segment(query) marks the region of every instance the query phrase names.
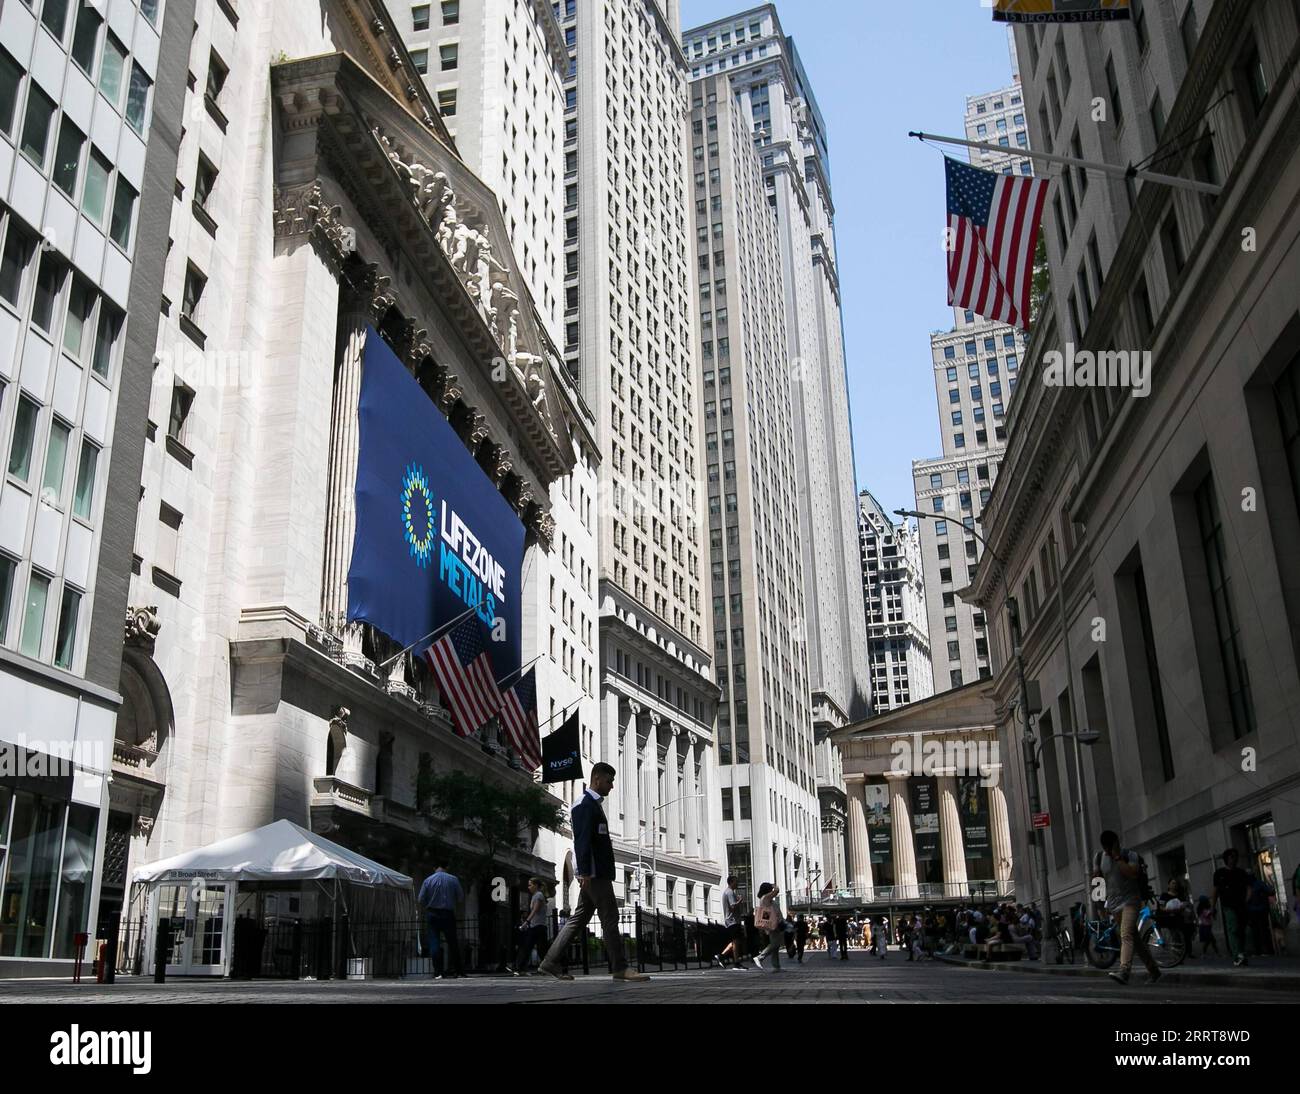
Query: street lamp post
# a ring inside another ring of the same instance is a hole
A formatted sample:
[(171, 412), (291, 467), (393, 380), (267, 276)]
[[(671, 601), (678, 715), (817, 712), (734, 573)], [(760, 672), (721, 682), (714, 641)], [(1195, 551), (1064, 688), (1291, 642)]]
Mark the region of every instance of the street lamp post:
[[(1040, 881), (1043, 905), (1045, 938), (1051, 933), (1052, 914), (1045, 842), (1042, 829), (1032, 827), (1032, 815), (1041, 812), (1038, 779), (1039, 764), (1035, 749), (1035, 740), (1030, 722), (1029, 696), (1022, 651), (1018, 606), (1006, 583), (1007, 564), (974, 527), (963, 525), (964, 529), (976, 538), (1001, 567), (1001, 582), (1007, 590), (1006, 602), (1013, 656), (1017, 673), (1018, 701), (1024, 721), (1022, 745), (1029, 809), (1031, 816), (1030, 840), (1034, 849), (1035, 865)], [(898, 509), (895, 514), (927, 521), (935, 515), (920, 511)], [(1046, 960), (1046, 946), (1042, 955)]]
[[(651, 876), (656, 879), (656, 892), (652, 894), (652, 908), (657, 908), (657, 855), (658, 835), (657, 814), (671, 806), (687, 800), (701, 799), (708, 796), (704, 794), (694, 794), (681, 797), (657, 806), (652, 807), (652, 860), (650, 868)], [(638, 843), (637, 882), (638, 904), (640, 903), (641, 891), (643, 887), (643, 864), (642, 860), (643, 844)]]

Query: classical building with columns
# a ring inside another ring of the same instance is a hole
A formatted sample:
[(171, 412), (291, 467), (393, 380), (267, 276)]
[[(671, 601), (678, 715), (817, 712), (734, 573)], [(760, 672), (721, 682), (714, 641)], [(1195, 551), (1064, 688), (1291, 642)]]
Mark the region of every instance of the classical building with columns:
[(1011, 895), (1012, 848), (997, 737), (997, 725), (988, 681), (982, 681), (889, 711), (834, 732), (831, 739), (841, 757), (848, 801), (845, 846), (850, 880), (811, 902), (814, 906), (843, 906), (872, 910), (944, 903), (982, 902)]
[[(485, 488), (500, 491), (525, 527), (524, 602), (544, 602), (538, 558), (556, 549), (551, 491), (594, 455), (590, 432), (513, 253), (497, 197), (464, 163), (381, 4), (265, 0), (238, 5), (199, 0), (189, 52), (190, 88), (180, 149), (139, 504), (109, 828), (122, 834), (104, 898), (121, 904), (131, 868), (285, 817), (412, 875), (423, 876), (439, 857), (475, 851), (475, 836), (431, 822), (420, 789), (426, 773), (460, 769), (505, 786), (532, 779), (493, 728), (467, 740), (456, 735), (425, 664), (369, 625), (347, 623), (358, 451), (358, 399), (366, 342), (377, 337), (393, 349), (475, 458)], [(503, 852), (510, 880), (556, 872), (535, 841)], [(523, 660), (541, 652), (537, 609), (524, 613)], [(481, 893), (468, 883), (468, 917), (482, 909)]]

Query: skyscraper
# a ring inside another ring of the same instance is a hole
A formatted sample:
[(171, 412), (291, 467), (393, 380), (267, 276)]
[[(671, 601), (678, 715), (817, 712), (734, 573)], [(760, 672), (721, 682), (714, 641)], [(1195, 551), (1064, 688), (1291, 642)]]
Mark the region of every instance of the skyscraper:
[[(815, 739), (821, 742), (830, 730), (866, 713), (869, 703), (866, 630), (858, 557), (856, 497), (830, 181), (830, 159), (826, 128), (793, 41), (783, 31), (775, 6), (765, 5), (685, 32), (683, 40), (693, 82), (725, 72), (749, 122), (763, 172), (767, 203), (774, 214), (780, 251), (793, 432), (798, 439), (794, 472), (798, 491), (791, 510), (799, 526), (804, 603), (802, 619), (792, 617), (805, 642)], [(842, 782), (835, 778), (835, 757), (814, 755), (823, 823), (843, 829), (846, 804)], [(693, 165), (696, 185), (717, 186), (707, 139)], [(822, 861), (823, 881), (844, 873), (841, 862)]]
[(0, 795), (0, 977), (70, 973), (76, 934), (96, 931), (104, 859), (119, 843), (110, 812), (110, 794), (123, 691), (122, 643), (133, 528), (173, 191), (192, 3), (168, 3), (71, 4), (54, 0), (41, 5), (6, 3), (0, 11), (0, 445), (7, 473), (0, 480)]
[(821, 865), (814, 745), (805, 641), (788, 621), (804, 617), (800, 525), (785, 518), (794, 506), (798, 485), (784, 313), (768, 303), (780, 297), (782, 272), (777, 220), (768, 202), (760, 155), (754, 144), (752, 102), (748, 95), (735, 95), (727, 74), (693, 80), (691, 122), (699, 296), (715, 664), (722, 697), (718, 714), (718, 749), (728, 873), (735, 873), (750, 892), (753, 879), (772, 878), (787, 892), (805, 891)]
[(860, 492), (860, 541), (874, 705), (877, 711), (884, 711), (929, 697), (934, 692), (919, 530), (909, 522), (896, 526), (869, 490)]
[[(719, 914), (723, 848), (716, 843), (720, 812), (714, 733), (718, 691), (712, 665), (712, 634), (705, 602), (702, 400), (694, 334), (695, 311), (688, 215), (686, 63), (679, 44), (678, 4), (661, 0), (565, 0), (558, 16), (572, 55), (566, 94), (564, 186), (565, 305), (563, 351), (584, 400), (595, 410), (601, 453), (598, 553), (601, 663), (599, 756), (618, 768), (618, 780), (607, 808), (619, 864), (616, 891), (627, 900), (689, 914)], [(645, 876), (652, 859), (660, 876)]]

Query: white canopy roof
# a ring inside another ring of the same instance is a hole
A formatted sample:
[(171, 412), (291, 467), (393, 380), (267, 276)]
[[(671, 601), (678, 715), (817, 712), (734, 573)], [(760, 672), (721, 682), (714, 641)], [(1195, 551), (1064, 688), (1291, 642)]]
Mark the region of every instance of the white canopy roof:
[(289, 881), (336, 879), (363, 885), (412, 888), (412, 879), (311, 832), (288, 820), (282, 819), (255, 830), (136, 869), (131, 876), (134, 883), (188, 880), (197, 876), (206, 880)]

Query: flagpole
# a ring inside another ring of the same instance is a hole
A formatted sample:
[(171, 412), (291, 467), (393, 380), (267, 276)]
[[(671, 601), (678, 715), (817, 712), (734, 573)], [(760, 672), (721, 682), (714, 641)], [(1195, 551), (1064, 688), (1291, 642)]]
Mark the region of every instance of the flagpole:
[(940, 136), (923, 132), (909, 131), (908, 136), (918, 139), (991, 151), (1002, 154), (1093, 170), (1118, 178), (1138, 178), (1158, 184), (1200, 192), (1216, 196), (1222, 193), (1222, 187), (1216, 184), (1146, 170), (1131, 165), (1127, 167), (1047, 153), (958, 138)]
[(459, 623), (470, 615), (476, 613), (482, 605), (481, 601), (449, 622), (443, 625), (409, 645), (385, 661), (379, 664), (378, 669), (381, 671), (419, 645), (433, 638), (442, 634)]
[(577, 708), (582, 700), (582, 696), (570, 705), (562, 709), (558, 714), (554, 715), (545, 722), (540, 724), (538, 728), (540, 740), (540, 730), (557, 719), (564, 717), (572, 710)]
[(539, 655), (523, 665), (518, 669), (507, 674), (496, 681), (498, 688), (507, 680), (517, 676), (521, 676), (528, 669), (542, 659), (543, 655)]

